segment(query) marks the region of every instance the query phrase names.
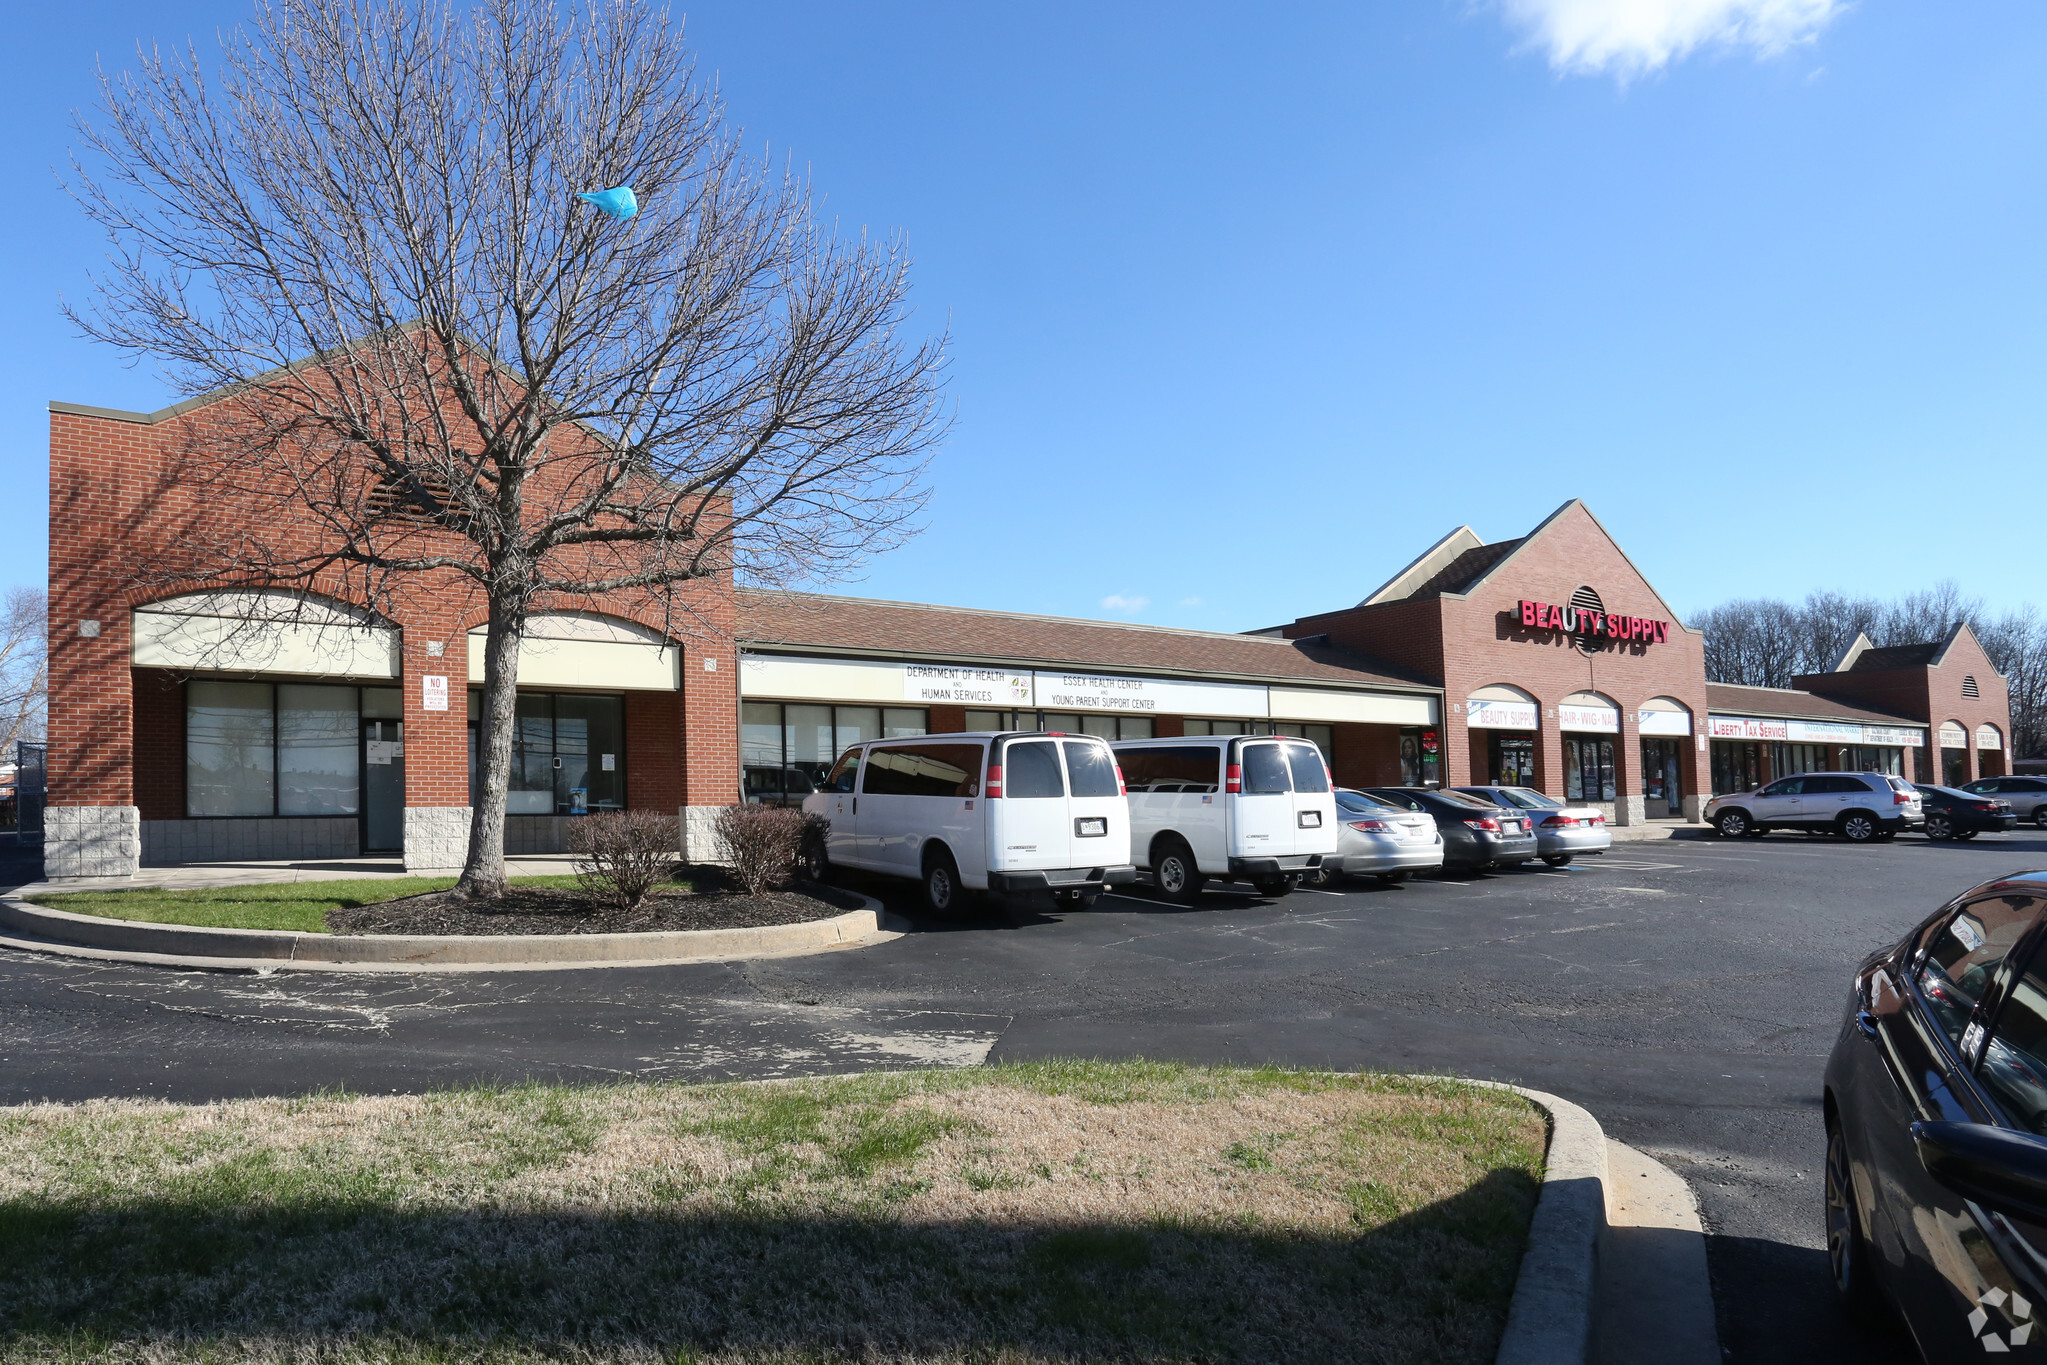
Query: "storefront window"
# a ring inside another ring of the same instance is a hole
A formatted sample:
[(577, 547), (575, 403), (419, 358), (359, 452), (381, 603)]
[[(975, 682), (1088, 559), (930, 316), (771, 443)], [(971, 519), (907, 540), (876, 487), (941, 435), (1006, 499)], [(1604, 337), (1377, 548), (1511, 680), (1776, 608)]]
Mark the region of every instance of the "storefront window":
[(186, 686), (186, 787), (188, 816), (273, 816), (276, 812), (275, 705), (274, 686), (265, 683), (194, 681)]
[(1713, 793), (1728, 794), (1754, 790), (1761, 785), (1760, 745), (1753, 742), (1731, 741), (1713, 741), (1711, 758)]
[(360, 808), (359, 690), (354, 687), (197, 680), (186, 685), (186, 814), (191, 817), (353, 816)]
[(1968, 757), (1966, 748), (1943, 748), (1941, 752), (1942, 756), (1942, 785), (1957, 787), (1969, 781)]
[(1835, 770), (1833, 747), (1825, 745), (1777, 743), (1772, 746), (1772, 778), (1807, 772)]
[(817, 790), (839, 754), (852, 745), (872, 740), (916, 737), (928, 733), (928, 712), (921, 708), (841, 706), (771, 702), (743, 702), (740, 710), (744, 800), (751, 804), (798, 805), (807, 794)]
[(1440, 732), (1434, 728), (1408, 727), (1400, 730), (1399, 747), (1402, 786), (1441, 786), (1440, 750)]
[(1122, 715), (1045, 713), (1028, 710), (967, 710), (963, 719), (966, 732), (1026, 730), (1038, 730), (1089, 734), (1113, 741), (1153, 738), (1155, 730), (1153, 718)]
[(1535, 737), (1526, 733), (1492, 731), (1487, 738), (1490, 763), (1490, 784), (1498, 786), (1535, 786)]
[(1184, 721), (1184, 735), (1277, 735), (1307, 739), (1321, 750), (1325, 763), (1333, 765), (1333, 726), (1318, 724), (1282, 721), (1198, 719), (1191, 718)]
[(1857, 746), (1849, 751), (1850, 756), (1848, 766), (1850, 770), (1860, 772), (1871, 772), (1897, 776), (1902, 776), (1902, 752), (1900, 748), (1884, 746)]
[(1564, 739), (1565, 784), (1567, 797), (1574, 800), (1594, 802), (1613, 802), (1617, 796), (1613, 739), (1585, 737)]
[(1650, 738), (1641, 740), (1642, 763), (1641, 789), (1649, 816), (1678, 816), (1682, 814), (1682, 768), (1679, 740)]
[[(515, 696), (515, 718), (506, 810), (508, 815), (577, 815), (625, 808), (624, 698), (616, 695), (529, 693), (521, 691)], [(470, 784), (472, 805), (476, 803), (479, 777), (477, 750), (479, 696), (471, 693)]]
[(355, 815), (359, 808), (359, 696), (355, 687), (282, 684), (277, 686), (278, 782), (278, 814), (286, 816)]

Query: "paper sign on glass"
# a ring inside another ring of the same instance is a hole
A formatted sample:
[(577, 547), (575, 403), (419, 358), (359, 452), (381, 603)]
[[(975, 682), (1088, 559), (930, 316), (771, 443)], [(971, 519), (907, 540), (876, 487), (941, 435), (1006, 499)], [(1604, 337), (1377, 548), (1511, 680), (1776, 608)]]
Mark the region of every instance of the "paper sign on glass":
[(610, 753), (605, 753), (601, 755), (601, 770), (606, 772), (615, 771), (616, 767), (615, 755)]

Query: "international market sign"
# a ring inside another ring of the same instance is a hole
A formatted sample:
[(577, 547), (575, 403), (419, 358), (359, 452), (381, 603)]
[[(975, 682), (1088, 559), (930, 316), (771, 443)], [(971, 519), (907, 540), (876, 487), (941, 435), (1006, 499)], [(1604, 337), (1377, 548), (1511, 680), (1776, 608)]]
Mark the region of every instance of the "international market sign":
[(1595, 612), (1568, 605), (1563, 606), (1524, 599), (1518, 603), (1521, 624), (1528, 628), (1550, 630), (1583, 637), (1647, 643), (1661, 643), (1667, 641), (1669, 622), (1613, 613)]

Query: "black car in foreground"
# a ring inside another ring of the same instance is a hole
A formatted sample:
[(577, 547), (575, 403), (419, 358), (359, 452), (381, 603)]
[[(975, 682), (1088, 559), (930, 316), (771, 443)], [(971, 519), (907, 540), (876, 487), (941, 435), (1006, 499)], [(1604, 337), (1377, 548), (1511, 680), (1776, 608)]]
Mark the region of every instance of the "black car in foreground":
[(1522, 864), (1538, 856), (1538, 841), (1529, 811), (1508, 809), (1460, 792), (1414, 787), (1366, 788), (1369, 793), (1404, 809), (1429, 814), (1435, 821), (1444, 841), (1443, 865), (1446, 869), (1481, 870)]
[(1915, 784), (1922, 797), (1923, 811), (1923, 830), (1928, 839), (1971, 839), (1981, 832), (2006, 832), (2016, 827), (2017, 818), (2009, 802), (1948, 787), (1926, 784)]
[(1928, 1362), (2043, 1349), (2047, 1305), (2047, 1074), (2047, 872), (2033, 870), (1979, 885), (1947, 904), (1895, 945), (1867, 958), (1853, 981), (1847, 1016), (1826, 1068), (1824, 1089), (1826, 1237), (1836, 1287), (1853, 1311), (1868, 1311), (1882, 1296), (1898, 1310)]

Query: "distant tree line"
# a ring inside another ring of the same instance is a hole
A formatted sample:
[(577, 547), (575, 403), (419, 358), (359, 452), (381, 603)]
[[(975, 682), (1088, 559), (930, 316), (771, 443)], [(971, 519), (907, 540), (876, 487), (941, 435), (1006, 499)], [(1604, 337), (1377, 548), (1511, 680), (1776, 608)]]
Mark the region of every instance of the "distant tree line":
[(1689, 624), (1704, 633), (1707, 677), (1713, 681), (1754, 686), (1791, 687), (1796, 676), (1830, 671), (1860, 632), (1880, 648), (1942, 640), (1957, 621), (1966, 621), (2009, 686), (2014, 756), (2047, 757), (2047, 619), (2031, 603), (1992, 619), (1980, 598), (1968, 596), (1950, 580), (1890, 601), (1830, 592), (1812, 592), (1801, 605), (1768, 598), (1730, 601), (1693, 615)]

